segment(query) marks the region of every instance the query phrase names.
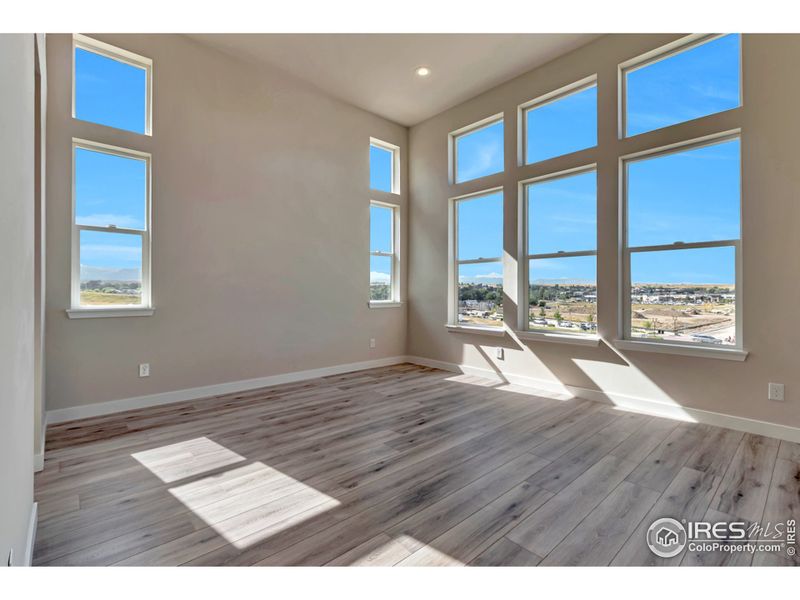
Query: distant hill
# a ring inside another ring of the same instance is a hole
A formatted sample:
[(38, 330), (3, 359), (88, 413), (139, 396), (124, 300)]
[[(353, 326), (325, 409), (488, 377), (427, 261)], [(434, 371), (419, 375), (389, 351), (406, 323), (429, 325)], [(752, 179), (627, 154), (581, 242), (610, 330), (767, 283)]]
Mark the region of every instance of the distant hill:
[(572, 278), (555, 278), (549, 279), (541, 278), (530, 282), (533, 285), (581, 285), (594, 286), (595, 282), (586, 279)]
[(82, 281), (93, 280), (130, 282), (137, 282), (141, 281), (140, 269), (136, 268), (118, 268), (98, 267), (87, 265), (80, 265), (80, 277)]

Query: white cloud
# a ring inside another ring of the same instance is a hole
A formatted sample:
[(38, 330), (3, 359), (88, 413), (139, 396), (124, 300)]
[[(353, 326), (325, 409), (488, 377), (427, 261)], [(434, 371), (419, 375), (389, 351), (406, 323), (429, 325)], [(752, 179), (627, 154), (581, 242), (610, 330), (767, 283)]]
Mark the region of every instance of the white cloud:
[(371, 271), (370, 274), (370, 284), (386, 284), (390, 283), (390, 275), (386, 273)]

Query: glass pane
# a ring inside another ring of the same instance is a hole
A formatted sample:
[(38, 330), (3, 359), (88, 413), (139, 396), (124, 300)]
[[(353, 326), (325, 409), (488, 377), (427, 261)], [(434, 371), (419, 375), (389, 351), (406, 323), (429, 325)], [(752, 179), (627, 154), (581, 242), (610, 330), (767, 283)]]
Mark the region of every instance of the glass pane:
[(374, 301), (391, 300), (392, 293), (391, 291), (392, 257), (370, 256), (370, 300)]
[(547, 254), (562, 251), (567, 252), (596, 250), (596, 173), (593, 171), (527, 185), (528, 217), (528, 254)]
[(498, 262), (458, 265), (458, 324), (500, 327), (503, 321), (503, 288), (502, 263)]
[(387, 149), (371, 145), (370, 148), (370, 188), (373, 189), (386, 192), (392, 192), (393, 153)]
[(582, 256), (548, 259), (534, 259), (529, 261), (529, 329), (556, 331), (560, 332), (589, 333), (596, 332), (597, 320), (596, 256)]
[(374, 205), (370, 205), (370, 251), (388, 252), (392, 253), (392, 231), (393, 209)]
[(456, 182), (462, 182), (504, 171), (504, 126), (502, 120), (469, 133), (458, 136), (455, 141), (456, 161)]
[(628, 244), (632, 246), (671, 244), (677, 241), (690, 242), (736, 239), (740, 238), (740, 141), (736, 139), (708, 146), (629, 163), (627, 168), (628, 190)]
[(732, 345), (736, 343), (735, 334), (735, 249), (730, 247), (631, 253), (631, 336), (637, 338), (646, 338), (679, 342)]
[(461, 200), (457, 202), (457, 212), (458, 260), (469, 260), (481, 258), (500, 258), (503, 254), (503, 194), (499, 191), (491, 194), (470, 199)]
[(142, 239), (140, 235), (89, 231), (80, 231), (80, 306), (136, 305), (141, 304), (142, 272)]
[(740, 35), (732, 34), (697, 46), (626, 73), (626, 135), (631, 136), (738, 107), (740, 103)]
[(121, 228), (145, 230), (146, 185), (146, 162), (143, 160), (119, 156), (80, 148), (75, 148), (75, 165), (76, 221), (79, 224), (105, 227), (111, 225)]
[(146, 88), (146, 70), (81, 48), (75, 48), (75, 116), (79, 119), (135, 132), (141, 134), (145, 133), (146, 115), (145, 106), (147, 93)]
[(525, 114), (526, 140), (526, 162), (527, 164), (597, 146), (597, 87), (593, 86), (528, 110)]

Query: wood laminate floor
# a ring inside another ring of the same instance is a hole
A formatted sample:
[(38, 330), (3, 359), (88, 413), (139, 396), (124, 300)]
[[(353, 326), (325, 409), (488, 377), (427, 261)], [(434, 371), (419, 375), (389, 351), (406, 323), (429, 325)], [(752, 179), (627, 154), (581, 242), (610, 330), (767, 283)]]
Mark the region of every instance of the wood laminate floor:
[(800, 519), (800, 445), (734, 431), (623, 412), (606, 405), (577, 399), (544, 398), (526, 389), (412, 365), (399, 365), (56, 425), (48, 428), (44, 471), (36, 475), (35, 488), (39, 517), (34, 563), (40, 565), (465, 565), (797, 564), (777, 554), (682, 554), (671, 559), (657, 559), (645, 545), (645, 532), (654, 519), (665, 516), (689, 519), (767, 521)]

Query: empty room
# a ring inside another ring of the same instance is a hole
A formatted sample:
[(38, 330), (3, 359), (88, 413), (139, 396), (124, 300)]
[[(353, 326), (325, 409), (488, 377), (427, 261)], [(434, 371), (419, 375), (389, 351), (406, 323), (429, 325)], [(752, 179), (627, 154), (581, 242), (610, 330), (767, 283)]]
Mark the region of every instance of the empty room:
[[(38, 32), (0, 34), (2, 321), (0, 344), (0, 560), (25, 572), (76, 572), (53, 566), (412, 566), (533, 567), (503, 573), (549, 573), (565, 583), (571, 571), (541, 567), (798, 566), (796, 524), (800, 514), (800, 369), (797, 357), (800, 155), (798, 128), (800, 34), (731, 31), (678, 20), (663, 33), (637, 22), (629, 32), (599, 33), (561, 21), (550, 32), (517, 33), (469, 22), (458, 31), (415, 32), (413, 19), (390, 34), (376, 23), (292, 25), (205, 22), (146, 26), (121, 12), (105, 26), (76, 20)], [(498, 569), (467, 569), (491, 579)], [(621, 30), (611, 21), (594, 29)]]

